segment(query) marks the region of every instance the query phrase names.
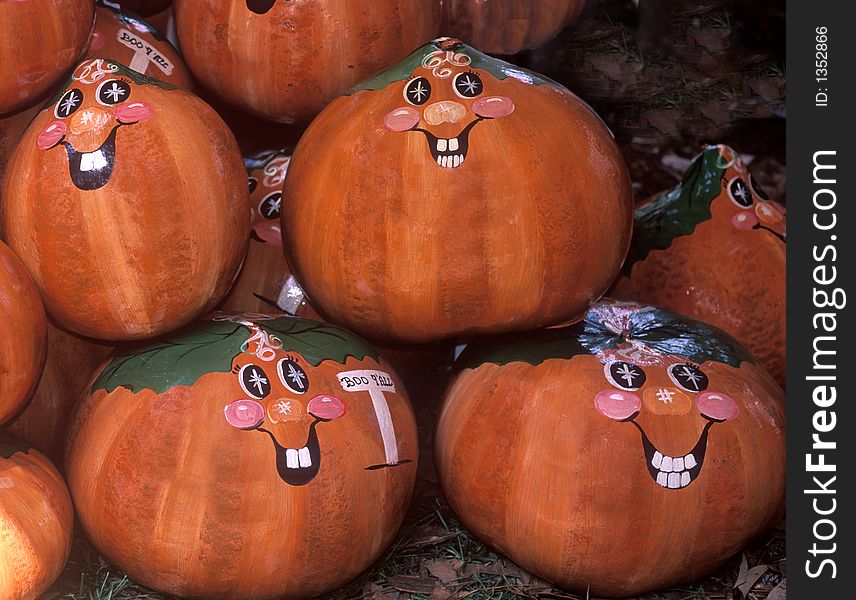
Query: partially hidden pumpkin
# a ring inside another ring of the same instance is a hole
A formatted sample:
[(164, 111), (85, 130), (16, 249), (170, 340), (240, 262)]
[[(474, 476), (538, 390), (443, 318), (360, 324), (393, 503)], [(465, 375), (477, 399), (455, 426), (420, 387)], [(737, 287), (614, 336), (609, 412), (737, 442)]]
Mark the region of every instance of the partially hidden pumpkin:
[(69, 82), (33, 120), (8, 164), (0, 212), (5, 239), (25, 264), (38, 285), (49, 314), (58, 325), (80, 335), (105, 340), (147, 338), (179, 327), (215, 306), (228, 291), (246, 250), (248, 223), (246, 178), (240, 152), (230, 131), (213, 110), (195, 96), (106, 59), (82, 61)]
[(0, 109), (0, 115), (18, 110), (38, 102), (82, 56), (93, 28), (94, 16), (94, 5), (92, 0), (65, 0), (61, 2), (53, 0), (0, 1)]
[(295, 2), (280, 0), (177, 0), (174, 7), (176, 28), (181, 49), (193, 74), (208, 90), (245, 110), (273, 121), (289, 123), (309, 121), (330, 101), (355, 83), (405, 56), (414, 47), (438, 35), (442, 9), (438, 0), (374, 0), (370, 2), (354, 2), (350, 0), (302, 0)]
[(90, 58), (109, 58), (142, 74), (165, 81), (185, 89), (192, 89), (192, 79), (178, 52), (162, 34), (148, 22), (123, 11), (102, 0), (96, 0), (96, 23), (87, 55)]
[(79, 404), (69, 433), (67, 473), (81, 524), (97, 550), (143, 585), (169, 594), (199, 598), (306, 598), (340, 587), (372, 564), (390, 543), (405, 514), (415, 481), (418, 447), (413, 412), (399, 378), (369, 345), (346, 331), (318, 322), (285, 316), (218, 313), (162, 340), (118, 352), (96, 378), (90, 394)]
[(0, 541), (0, 600), (34, 600), (43, 594), (63, 570), (71, 550), (73, 525), (73, 507), (64, 481), (52, 463), (40, 453), (22, 440), (8, 434), (0, 433)]
[(0, 242), (0, 327), (0, 426), (12, 418), (28, 401), (40, 377), (44, 363), (46, 348), (46, 316), (38, 290), (23, 265), (6, 244)]
[(459, 369), (447, 390), (436, 431), (435, 454), (443, 490), (456, 514), (475, 535), (530, 571), (569, 590), (600, 596), (631, 596), (706, 575), (780, 517), (784, 504), (785, 458), (784, 397), (774, 380), (739, 344), (719, 329), (648, 306), (605, 300), (594, 305), (580, 324), (472, 344), (460, 358)]
[(732, 335), (752, 352), (783, 387), (786, 379), (786, 219), (784, 207), (771, 200), (733, 149), (724, 145), (708, 146), (691, 164), (679, 185), (636, 209), (632, 245), (621, 275), (610, 292), (611, 296), (648, 303), (715, 325)]
[(583, 10), (586, 0), (528, 0), (522, 2), (518, 0), (444, 0), (443, 32), (459, 39), (490, 54), (508, 55), (539, 46), (556, 36), (562, 28), (573, 23)]
[(296, 147), (283, 192), (282, 232), (291, 264), (316, 306), (333, 320), (372, 338), (417, 343), (464, 334), (523, 330), (578, 319), (615, 279), (628, 246), (632, 222), (631, 186), (625, 163), (607, 127), (585, 103), (561, 86), (534, 73), (491, 58), (454, 39), (440, 38), (334, 101), (314, 120)]

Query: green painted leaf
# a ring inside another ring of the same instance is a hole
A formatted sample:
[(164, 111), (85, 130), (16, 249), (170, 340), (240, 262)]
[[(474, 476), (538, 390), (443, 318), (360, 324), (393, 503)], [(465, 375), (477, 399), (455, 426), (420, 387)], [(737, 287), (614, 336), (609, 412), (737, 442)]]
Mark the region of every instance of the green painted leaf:
[[(105, 64), (114, 65), (116, 76), (125, 76), (139, 85), (153, 85), (165, 90), (170, 91), (179, 89), (177, 86), (145, 75), (131, 69), (113, 60), (101, 58)], [(42, 108), (43, 110), (49, 108), (59, 100), (62, 96), (74, 83), (73, 76), (70, 76), (64, 85), (56, 90), (53, 96), (48, 99)]]
[[(102, 371), (93, 385), (92, 390), (105, 389), (108, 393), (121, 386), (136, 393), (147, 388), (159, 393), (180, 385), (190, 386), (205, 374), (215, 372), (230, 372), (235, 357), (241, 354), (253, 332), (246, 326), (232, 321), (202, 320), (161, 339), (119, 351)], [(298, 354), (315, 367), (326, 359), (344, 364), (349, 356), (360, 360), (368, 356), (379, 361), (378, 353), (364, 340), (342, 329), (322, 323), (293, 317), (280, 317), (270, 320), (251, 320), (264, 332), (277, 338), (285, 352)]]
[(710, 325), (652, 307), (643, 307), (630, 315), (628, 329), (618, 334), (602, 320), (596, 304), (581, 322), (567, 327), (485, 338), (467, 347), (456, 363), (456, 369), (473, 368), (485, 363), (501, 365), (516, 362), (525, 362), (535, 366), (549, 359), (569, 359), (578, 355), (596, 355), (604, 350), (615, 349), (624, 341), (636, 340), (661, 353), (679, 356), (699, 364), (713, 360), (738, 368), (743, 361), (755, 363), (753, 356), (735, 340), (723, 331)]
[(694, 159), (678, 186), (662, 194), (649, 203), (639, 207), (635, 210), (633, 236), (628, 256), (622, 268), (622, 274), (629, 276), (635, 263), (644, 260), (652, 249), (667, 249), (675, 238), (692, 234), (698, 224), (711, 218), (711, 203), (721, 193), (722, 187), (721, 180), (726, 170), (718, 146), (709, 146)]
[(292, 154), (292, 150), (283, 147), (282, 149), (262, 151), (244, 158), (244, 164), (248, 173), (255, 170), (263, 170), (274, 158), (283, 157), (281, 156), (290, 157)]
[(28, 442), (22, 439), (7, 433), (2, 433), (0, 436), (0, 458), (7, 459), (11, 458), (13, 454), (20, 452), (23, 453), (28, 453), (34, 446)]

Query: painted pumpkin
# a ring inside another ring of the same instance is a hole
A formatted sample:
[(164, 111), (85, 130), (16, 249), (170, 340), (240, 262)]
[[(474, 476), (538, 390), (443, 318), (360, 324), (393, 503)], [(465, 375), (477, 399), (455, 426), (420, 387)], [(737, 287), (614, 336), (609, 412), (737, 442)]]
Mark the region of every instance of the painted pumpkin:
[(647, 306), (605, 300), (594, 305), (582, 322), (567, 328), (544, 330), (469, 347), (460, 358), (460, 367), (446, 394), (436, 433), (435, 454), (442, 486), (453, 509), (472, 532), (528, 570), (567, 589), (612, 597), (625, 597), (706, 575), (779, 517), (784, 503), (785, 450), (784, 397), (777, 385), (740, 345), (718, 329)]
[(183, 597), (220, 598), (305, 598), (339, 587), (373, 563), (389, 544), (404, 518), (415, 480), (418, 447), (413, 413), (398, 377), (370, 346), (346, 331), (317, 322), (292, 317), (221, 313), (159, 341), (118, 353), (95, 380), (91, 394), (79, 404), (70, 432), (67, 459), (69, 484), (81, 522), (94, 546), (138, 582), (154, 589)]
[(94, 23), (94, 6), (92, 0), (7, 0), (0, 3), (0, 69), (0, 115), (18, 110), (36, 103), (53, 86), (59, 83), (63, 76), (84, 53)]
[(56, 469), (47, 458), (18, 438), (0, 432), (0, 547), (0, 600), (34, 600), (42, 595), (63, 570), (71, 550), (73, 525), (73, 508), (66, 485)]
[(4, 177), (8, 160), (30, 122), (38, 112), (40, 107), (32, 106), (14, 113), (4, 115), (0, 115), (0, 191), (2, 191), (2, 184)]
[(92, 342), (63, 331), (48, 323), (47, 330), (47, 356), (43, 372), (30, 401), (25, 410), (8, 423), (8, 431), (30, 442), (40, 451), (53, 460), (61, 460), (68, 420), (73, 406), (81, 398), (97, 369), (112, 350), (113, 346)]
[(354, 2), (350, 0), (301, 0), (294, 2), (283, 0), (177, 0), (175, 4), (175, 22), (181, 49), (191, 70), (198, 80), (212, 92), (247, 111), (273, 121), (289, 123), (309, 121), (331, 100), (357, 82), (405, 56), (410, 49), (433, 38), (439, 31), (442, 8), (438, 0), (374, 0), (370, 2)]
[(119, 0), (115, 2), (112, 3), (119, 6), (123, 9), (145, 17), (164, 11), (171, 5), (172, 0)]
[(632, 246), (619, 278), (610, 293), (614, 297), (640, 301), (710, 323), (728, 332), (753, 353), (783, 387), (786, 379), (786, 248), (785, 244), (786, 220), (784, 208), (770, 199), (750, 173), (736, 152), (726, 145), (707, 147), (693, 162), (679, 185), (636, 210)]
[(105, 57), (125, 65), (138, 72), (188, 90), (192, 88), (192, 80), (178, 52), (160, 32), (147, 22), (121, 10), (101, 0), (97, 0), (96, 15), (96, 23), (87, 56), (91, 58)]
[(585, 0), (529, 0), (522, 2), (518, 0), (492, 0), (488, 3), (481, 0), (444, 0), (443, 31), (491, 54), (508, 55), (539, 46), (556, 36), (562, 28), (573, 23), (585, 7)]
[(40, 377), (44, 363), (46, 348), (46, 316), (38, 290), (23, 265), (5, 243), (0, 242), (0, 327), (0, 426), (12, 418), (28, 401)]
[(591, 301), (601, 295), (617, 275), (628, 246), (632, 220), (631, 190), (626, 165), (606, 126), (589, 107), (565, 89), (540, 76), (489, 57), (453, 39), (440, 38), (413, 53), (410, 57), (334, 101), (315, 120), (298, 143), (284, 187), (282, 225), (290, 261), (313, 302), (333, 320), (373, 338), (420, 343), (460, 334), (529, 329), (580, 318)]
[(246, 250), (248, 224), (246, 178), (238, 146), (228, 128), (211, 108), (194, 96), (108, 60), (92, 59), (79, 64), (71, 81), (35, 118), (9, 161), (1, 211), (6, 241), (21, 258), (39, 287), (48, 312), (58, 325), (89, 338), (116, 340), (151, 337), (179, 327), (213, 307), (227, 293)]

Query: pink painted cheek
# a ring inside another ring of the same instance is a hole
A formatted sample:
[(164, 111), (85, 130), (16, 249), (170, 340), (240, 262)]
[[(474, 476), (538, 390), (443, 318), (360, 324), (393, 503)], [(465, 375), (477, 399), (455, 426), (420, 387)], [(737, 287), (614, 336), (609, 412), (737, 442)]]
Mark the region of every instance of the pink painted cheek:
[(395, 132), (402, 132), (410, 130), (417, 125), (420, 119), (420, 113), (415, 109), (408, 107), (400, 107), (388, 113), (384, 118), (384, 126), (389, 130)]
[(758, 219), (752, 210), (743, 210), (734, 214), (731, 220), (732, 225), (739, 230), (750, 230), (758, 224)]
[(594, 403), (600, 413), (609, 418), (618, 421), (624, 421), (640, 411), (641, 407), (641, 401), (638, 395), (634, 393), (612, 389), (607, 389), (599, 391), (595, 396)]
[(472, 103), (471, 108), (476, 115), (487, 118), (499, 118), (504, 117), (512, 113), (515, 108), (514, 102), (510, 98), (502, 96), (490, 96), (479, 99)]
[(704, 392), (697, 397), (696, 401), (696, 405), (701, 414), (715, 421), (726, 421), (735, 418), (739, 412), (739, 408), (736, 402), (731, 398), (725, 394), (714, 392)]
[(335, 395), (323, 394), (314, 397), (309, 402), (307, 408), (308, 412), (314, 417), (325, 420), (334, 420), (344, 415), (347, 410), (346, 406), (342, 400)]
[(248, 399), (241, 399), (228, 404), (224, 409), (225, 418), (230, 425), (236, 428), (244, 430), (254, 429), (260, 426), (265, 420), (265, 411), (263, 406), (258, 402)]
[(282, 245), (282, 237), (280, 224), (268, 222), (261, 222), (253, 226), (253, 230), (259, 238), (266, 242), (280, 246)]
[(105, 45), (106, 41), (106, 37), (101, 31), (95, 30), (92, 35), (90, 45), (90, 51), (96, 51), (101, 50)]
[(65, 123), (61, 121), (55, 121), (50, 124), (38, 135), (37, 142), (37, 147), (42, 150), (46, 150), (56, 145), (63, 137), (66, 133), (67, 129)]
[(130, 102), (119, 105), (116, 110), (116, 118), (121, 122), (125, 124), (140, 123), (147, 121), (154, 113), (155, 109), (149, 104), (142, 102)]

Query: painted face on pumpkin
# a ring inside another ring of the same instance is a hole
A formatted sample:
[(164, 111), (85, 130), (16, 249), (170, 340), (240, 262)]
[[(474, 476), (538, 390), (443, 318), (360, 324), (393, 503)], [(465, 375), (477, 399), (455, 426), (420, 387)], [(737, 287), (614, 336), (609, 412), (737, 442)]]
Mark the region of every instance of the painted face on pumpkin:
[(470, 149), (470, 134), (474, 127), (483, 121), (506, 117), (514, 111), (515, 105), (510, 97), (489, 94), (485, 87), (490, 85), (491, 75), (485, 71), (471, 68), (472, 57), (455, 49), (461, 44), (456, 40), (447, 39), (437, 42), (439, 49), (426, 55), (412, 77), (402, 84), (402, 96), (406, 104), (389, 112), (384, 118), (384, 126), (391, 132), (423, 135), (431, 158), (441, 168), (457, 168), (464, 164)]
[(282, 236), (280, 224), (280, 220), (282, 197), (282, 187), (291, 159), (290, 155), (280, 151), (276, 151), (244, 160), (249, 172), (248, 178), (251, 206), (251, 222), (252, 228), (251, 239), (258, 243), (272, 244), (278, 247), (282, 247)]
[(731, 219), (732, 224), (737, 230), (754, 231), (763, 230), (785, 242), (786, 234), (784, 207), (772, 201), (759, 185), (735, 151), (728, 147), (720, 146), (722, 166), (726, 171), (722, 174), (721, 183), (724, 194), (731, 202), (735, 209)]
[(246, 4), (248, 9), (252, 12), (256, 14), (265, 14), (271, 10), (275, 4), (276, 0), (246, 0)]
[(80, 64), (73, 74), (72, 81), (65, 91), (50, 109), (56, 119), (42, 130), (37, 139), (37, 147), (44, 151), (51, 151), (61, 145), (67, 153), (70, 177), (77, 188), (89, 191), (99, 189), (108, 183), (114, 168), (118, 132), (121, 127), (138, 125), (151, 118), (155, 111), (154, 107), (148, 103), (132, 100), (136, 83), (121, 74), (119, 66), (101, 59), (94, 59)]

